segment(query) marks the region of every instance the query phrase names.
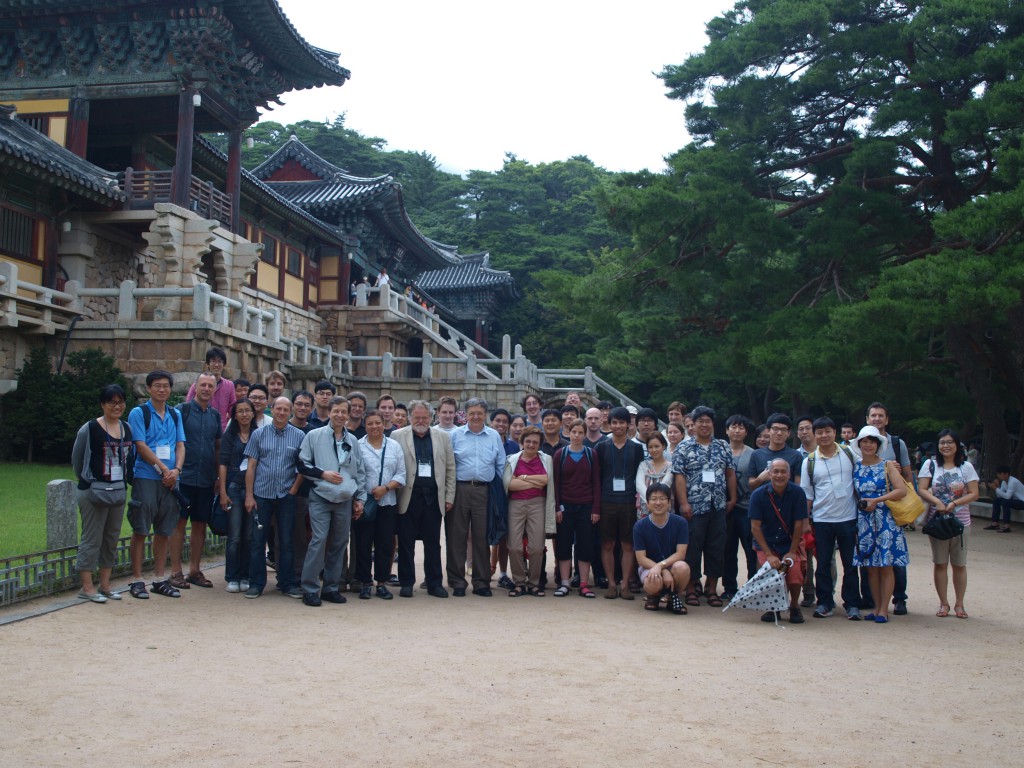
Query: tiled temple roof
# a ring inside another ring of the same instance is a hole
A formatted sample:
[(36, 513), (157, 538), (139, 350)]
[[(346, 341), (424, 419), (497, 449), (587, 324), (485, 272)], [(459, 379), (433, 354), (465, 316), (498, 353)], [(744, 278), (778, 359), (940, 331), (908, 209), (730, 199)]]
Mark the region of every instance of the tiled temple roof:
[(0, 105), (0, 165), (14, 166), (23, 172), (42, 177), (51, 183), (94, 200), (122, 202), (126, 199), (113, 174), (91, 163), (62, 147), (51, 139), (15, 117), (13, 108)]
[(489, 266), (490, 254), (486, 252), (462, 256), (460, 262), (439, 270), (425, 272), (418, 278), (416, 285), (424, 291), (437, 294), (449, 291), (483, 288), (493, 289), (497, 288), (504, 289), (511, 298), (516, 296), (513, 278), (509, 271), (495, 270)]

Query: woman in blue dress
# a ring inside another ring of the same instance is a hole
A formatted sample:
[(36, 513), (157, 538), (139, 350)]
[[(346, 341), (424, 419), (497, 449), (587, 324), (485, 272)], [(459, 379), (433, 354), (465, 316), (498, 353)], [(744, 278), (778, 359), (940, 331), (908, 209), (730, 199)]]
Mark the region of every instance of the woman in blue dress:
[(871, 592), (875, 600), (875, 610), (864, 617), (865, 621), (888, 622), (888, 609), (894, 589), (894, 577), (893, 566), (907, 566), (909, 562), (907, 543), (902, 527), (896, 523), (885, 502), (906, 496), (906, 486), (896, 462), (881, 460), (880, 455), (886, 440), (874, 426), (864, 426), (850, 446), (861, 455), (854, 469), (853, 480), (858, 499), (858, 523), (857, 546), (854, 553), (853, 564), (867, 569)]

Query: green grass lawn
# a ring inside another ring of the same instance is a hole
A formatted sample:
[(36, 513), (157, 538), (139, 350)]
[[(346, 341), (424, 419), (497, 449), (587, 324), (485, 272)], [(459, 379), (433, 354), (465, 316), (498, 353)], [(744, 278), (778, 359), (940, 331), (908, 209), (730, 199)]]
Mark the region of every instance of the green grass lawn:
[[(74, 479), (71, 465), (55, 465), (0, 463), (0, 557), (8, 557), (46, 550), (46, 483), (54, 479)], [(125, 519), (122, 528), (122, 535), (130, 535), (130, 527)]]

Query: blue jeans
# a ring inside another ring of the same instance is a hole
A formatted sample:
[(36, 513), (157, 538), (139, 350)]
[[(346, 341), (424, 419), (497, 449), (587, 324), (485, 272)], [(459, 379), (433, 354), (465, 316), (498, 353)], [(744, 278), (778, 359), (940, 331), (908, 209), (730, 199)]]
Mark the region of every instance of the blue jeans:
[(1024, 502), (1015, 498), (1007, 499), (997, 497), (993, 500), (992, 507), (992, 522), (998, 522), (1001, 514), (1004, 525), (1009, 525), (1012, 511), (1014, 509), (1019, 510), (1024, 509)]
[(229, 513), (229, 532), (227, 540), (226, 551), (225, 579), (229, 582), (238, 582), (248, 578), (250, 557), (251, 522), (244, 508), (245, 490), (244, 485), (231, 482), (228, 486), (228, 495), (231, 505), (231, 509)]
[(832, 574), (834, 550), (838, 547), (843, 569), (841, 594), (844, 608), (860, 607), (859, 581), (857, 568), (853, 566), (853, 555), (857, 537), (857, 526), (856, 519), (839, 522), (814, 522), (814, 528), (816, 543), (816, 552), (815, 589), (817, 604), (833, 610), (835, 606), (834, 592), (835, 586)]
[(269, 525), (273, 519), (279, 532), (276, 553), (277, 589), (285, 593), (297, 585), (294, 572), (294, 554), (292, 532), (294, 524), (295, 506), (295, 496), (288, 494), (281, 498), (273, 499), (256, 496), (257, 508), (255, 513), (251, 515), (251, 539), (249, 576), (250, 588), (258, 588), (262, 593), (267, 583), (266, 548)]

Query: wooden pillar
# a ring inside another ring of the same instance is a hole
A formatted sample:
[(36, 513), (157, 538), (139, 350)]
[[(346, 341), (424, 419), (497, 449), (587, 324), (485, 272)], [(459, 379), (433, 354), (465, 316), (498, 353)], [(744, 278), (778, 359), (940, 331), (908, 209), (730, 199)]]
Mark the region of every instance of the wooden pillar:
[(229, 227), (234, 234), (241, 234), (241, 218), (240, 214), (241, 204), (240, 182), (241, 176), (241, 153), (242, 131), (239, 127), (230, 131), (228, 137), (228, 159), (226, 185), (226, 191), (231, 200), (232, 212)]
[(179, 95), (176, 154), (172, 195), (172, 202), (180, 207), (189, 208), (189, 195), (191, 179), (193, 152), (195, 109), (193, 99), (194, 91), (186, 88), (181, 91)]
[(487, 348), (487, 338), (486, 321), (481, 319), (476, 319), (475, 338), (476, 343), (483, 347)]
[(85, 159), (87, 150), (89, 111), (89, 100), (82, 98), (72, 98), (69, 102), (68, 127), (66, 148), (76, 155)]

